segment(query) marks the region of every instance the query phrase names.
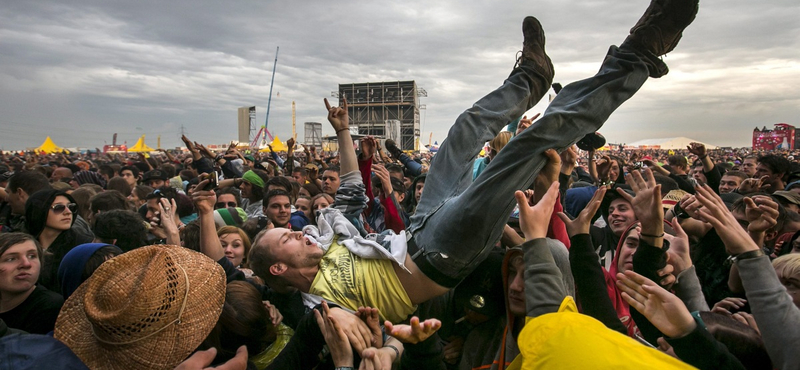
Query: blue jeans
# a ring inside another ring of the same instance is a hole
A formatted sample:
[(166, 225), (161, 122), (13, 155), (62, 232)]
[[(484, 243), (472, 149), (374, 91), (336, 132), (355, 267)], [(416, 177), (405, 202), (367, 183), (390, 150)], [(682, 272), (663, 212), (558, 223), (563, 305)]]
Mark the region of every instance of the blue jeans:
[(459, 116), (432, 162), (421, 199), (409, 229), (419, 250), (412, 257), (422, 272), (442, 286), (453, 287), (482, 262), (500, 237), (507, 220), (515, 205), (514, 191), (529, 188), (546, 161), (543, 151), (553, 148), (560, 152), (577, 142), (582, 137), (599, 129), (614, 110), (633, 95), (649, 77), (648, 69), (641, 57), (630, 49), (611, 46), (596, 76), (566, 85), (535, 124), (512, 139), (489, 164), (478, 178), (472, 181), (472, 163), (484, 143), (492, 138), (506, 125), (526, 112), (545, 94), (551, 83), (537, 74), (532, 67), (524, 62), (512, 72), (503, 85), (480, 100)]

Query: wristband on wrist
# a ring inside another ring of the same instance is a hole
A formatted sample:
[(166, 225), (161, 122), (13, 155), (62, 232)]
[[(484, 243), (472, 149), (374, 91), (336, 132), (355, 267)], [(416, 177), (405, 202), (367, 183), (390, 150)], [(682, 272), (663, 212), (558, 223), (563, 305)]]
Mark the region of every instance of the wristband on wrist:
[(763, 250), (759, 248), (760, 249), (749, 251), (734, 255), (729, 256), (726, 261), (729, 264), (733, 264), (741, 260), (755, 258), (765, 255), (764, 254)]
[(642, 233), (638, 234), (643, 237), (658, 238), (663, 238), (665, 234), (665, 233), (662, 232), (660, 235), (654, 235)]
[(675, 216), (682, 219), (686, 219), (690, 218), (690, 215), (683, 210), (680, 206), (680, 201), (673, 206), (672, 210)]
[(340, 132), (349, 130), (349, 127), (344, 128), (340, 129), (339, 129), (335, 131), (337, 135)]
[(391, 345), (385, 345), (382, 347), (387, 347), (393, 349), (396, 355), (395, 361), (399, 361), (400, 357), (399, 351), (395, 346)]
[(354, 370), (356, 369), (352, 366), (341, 366), (339, 367), (335, 367), (334, 370)]

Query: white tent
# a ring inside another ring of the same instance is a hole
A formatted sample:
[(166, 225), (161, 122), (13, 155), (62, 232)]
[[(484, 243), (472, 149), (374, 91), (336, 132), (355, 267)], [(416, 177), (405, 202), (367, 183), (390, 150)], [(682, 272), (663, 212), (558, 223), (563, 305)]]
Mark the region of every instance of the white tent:
[(686, 137), (672, 137), (674, 138), (669, 138), (647, 139), (627, 144), (626, 143), (626, 148), (630, 148), (635, 149), (639, 148), (644, 149), (686, 149), (691, 142), (698, 142), (704, 144), (707, 149), (717, 149), (717, 146), (706, 143)]

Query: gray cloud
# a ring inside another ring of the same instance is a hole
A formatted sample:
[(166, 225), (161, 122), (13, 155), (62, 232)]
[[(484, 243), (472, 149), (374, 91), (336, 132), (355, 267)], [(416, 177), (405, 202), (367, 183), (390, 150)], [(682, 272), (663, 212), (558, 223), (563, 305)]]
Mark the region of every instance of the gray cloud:
[[(547, 49), (556, 66), (556, 81), (567, 83), (593, 75), (609, 44), (619, 44), (645, 8), (648, 2), (584, 1), (548, 1), (534, 3), (433, 1), (375, 2), (276, 1), (268, 2), (111, 2), (98, 1), (48, 2), (4, 2), (0, 18), (0, 148), (17, 149), (38, 145), (48, 133), (62, 146), (100, 147), (115, 132), (131, 144), (143, 133), (152, 147), (159, 134), (165, 147), (180, 145), (178, 135), (182, 125), (198, 142), (221, 143), (236, 137), (236, 107), (256, 104), (259, 123), (264, 121), (275, 48), (281, 46), (276, 76), (270, 116), (270, 130), (284, 139), (291, 134), (291, 101), (297, 102), (297, 122), (325, 121), (322, 101), (340, 83), (413, 79), (430, 93), (423, 100), (423, 139), (430, 133), (441, 143), (457, 114), (500, 84), (514, 64), (515, 53), (521, 46), (520, 22), (525, 15), (537, 15), (548, 33)], [(612, 116), (601, 132), (612, 142), (626, 142), (655, 137), (687, 136), (719, 145), (747, 146), (753, 127), (783, 122), (795, 124), (800, 97), (800, 21), (800, 5), (795, 1), (702, 1), (700, 13), (677, 49), (665, 58), (672, 72), (662, 79), (648, 81), (643, 89)], [(532, 113), (544, 111), (545, 100), (532, 109)]]

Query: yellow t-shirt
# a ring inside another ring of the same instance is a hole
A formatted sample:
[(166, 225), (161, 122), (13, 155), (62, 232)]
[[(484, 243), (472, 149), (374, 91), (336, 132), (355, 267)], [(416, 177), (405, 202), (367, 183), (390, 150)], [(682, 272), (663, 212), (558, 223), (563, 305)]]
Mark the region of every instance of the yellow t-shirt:
[(417, 309), (412, 303), (395, 272), (391, 261), (380, 259), (365, 259), (353, 254), (344, 246), (338, 243), (337, 237), (321, 260), (319, 272), (312, 283), (309, 293), (313, 294), (352, 310), (356, 310), (361, 306), (380, 308), (381, 317), (394, 323), (402, 322)]

